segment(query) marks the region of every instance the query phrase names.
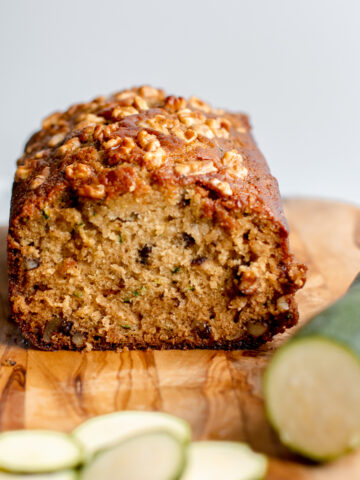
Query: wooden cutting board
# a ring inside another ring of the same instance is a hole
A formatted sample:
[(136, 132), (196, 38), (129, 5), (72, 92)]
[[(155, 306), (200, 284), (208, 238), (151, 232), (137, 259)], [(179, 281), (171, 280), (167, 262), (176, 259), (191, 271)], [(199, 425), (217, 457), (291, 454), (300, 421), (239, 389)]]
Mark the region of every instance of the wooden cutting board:
[[(268, 480), (305, 480), (360, 479), (360, 451), (326, 466), (314, 466), (295, 456), (282, 446), (265, 418), (261, 388), (261, 374), (273, 352), (294, 330), (280, 336), (258, 351), (199, 351), (99, 352), (82, 353), (72, 352), (42, 352), (25, 346), (18, 331), (8, 320), (6, 264), (6, 227), (0, 230), (0, 323), (0, 430), (24, 428), (47, 428), (69, 431), (83, 421), (95, 415), (126, 409), (166, 411), (190, 421), (195, 439), (229, 439), (249, 442), (255, 449), (271, 456)], [(360, 268), (360, 211), (356, 206), (328, 201), (308, 199), (292, 199), (285, 202), (286, 212), (291, 228), (291, 244), (297, 258), (309, 266), (307, 285), (297, 296), (302, 325), (315, 313), (335, 300), (345, 291)]]

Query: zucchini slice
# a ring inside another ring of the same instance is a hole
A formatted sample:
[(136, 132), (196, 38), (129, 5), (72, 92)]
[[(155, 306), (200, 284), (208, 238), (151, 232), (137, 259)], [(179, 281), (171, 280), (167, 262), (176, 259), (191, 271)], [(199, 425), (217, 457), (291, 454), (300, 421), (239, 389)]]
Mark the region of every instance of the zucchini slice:
[(59, 472), (44, 474), (17, 474), (2, 472), (0, 472), (0, 480), (78, 480), (78, 474), (73, 470), (67, 470)]
[(247, 445), (242, 443), (223, 441), (201, 441), (192, 443), (189, 448), (188, 463), (183, 476), (180, 480), (217, 480), (221, 479), (232, 480), (259, 480), (264, 477), (267, 469), (267, 460), (264, 455), (256, 453)]
[(78, 442), (69, 435), (60, 432), (41, 430), (18, 430), (16, 431), (11, 431), (0, 434), (0, 469), (10, 472), (19, 473), (47, 473), (72, 468), (78, 465), (82, 460), (82, 450)]
[(179, 480), (185, 464), (185, 453), (186, 447), (178, 438), (166, 432), (148, 432), (125, 440), (116, 446), (98, 453), (88, 465), (84, 469), (81, 475), (81, 480)]
[(331, 460), (360, 445), (360, 276), (359, 274), (346, 294), (329, 308), (316, 316), (288, 342), (275, 353), (265, 373), (264, 380), (264, 391), (267, 414), (270, 421), (279, 434), (283, 443), (293, 450), (314, 460), (321, 461)]
[(189, 443), (191, 436), (191, 431), (188, 423), (183, 420), (168, 414), (157, 412), (129, 411), (123, 411), (96, 417), (85, 422), (78, 427), (73, 431), (73, 435), (83, 446), (87, 459), (96, 452), (105, 448), (116, 444), (125, 439), (133, 436), (137, 434), (156, 430), (167, 431), (185, 444)]

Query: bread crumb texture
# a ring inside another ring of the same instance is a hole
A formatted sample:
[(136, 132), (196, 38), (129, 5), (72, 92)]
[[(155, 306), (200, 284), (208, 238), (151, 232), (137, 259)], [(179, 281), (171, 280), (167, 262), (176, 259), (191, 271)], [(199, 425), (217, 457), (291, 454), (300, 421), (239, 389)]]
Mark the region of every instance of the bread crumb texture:
[(305, 267), (296, 263), (289, 252), (287, 224), (283, 214), (277, 185), (251, 135), (247, 116), (213, 108), (197, 98), (167, 97), (162, 90), (144, 86), (122, 91), (108, 98), (100, 97), (90, 102), (72, 106), (65, 113), (54, 113), (44, 120), (42, 129), (30, 139), (18, 164), (14, 184), (8, 241), (9, 291), (12, 313), (27, 338), (39, 348), (51, 350), (64, 348), (78, 350), (136, 348), (254, 348), (296, 323), (298, 316), (293, 294), (305, 283)]

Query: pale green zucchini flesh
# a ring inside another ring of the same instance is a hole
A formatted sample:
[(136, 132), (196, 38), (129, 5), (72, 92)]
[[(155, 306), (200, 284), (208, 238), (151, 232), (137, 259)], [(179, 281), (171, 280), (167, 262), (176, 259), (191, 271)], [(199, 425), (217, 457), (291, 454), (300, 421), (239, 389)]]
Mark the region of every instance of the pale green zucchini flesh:
[(245, 444), (234, 442), (216, 441), (193, 442), (189, 448), (188, 463), (183, 476), (180, 480), (260, 480), (265, 476), (267, 468), (267, 460), (265, 456), (254, 452)]
[(165, 413), (155, 412), (129, 411), (122, 411), (93, 418), (82, 424), (73, 431), (74, 437), (82, 444), (87, 458), (91, 457), (94, 453), (107, 447), (115, 445), (125, 439), (140, 433), (156, 430), (166, 431), (173, 435), (185, 444), (190, 441), (191, 433), (188, 423), (181, 419)]
[(166, 432), (150, 432), (128, 438), (117, 445), (104, 451), (98, 452), (84, 469), (81, 474), (81, 480), (176, 480), (180, 479), (185, 463), (185, 445), (174, 436)]
[(60, 432), (41, 430), (19, 430), (15, 431), (11, 431), (0, 434), (0, 469), (5, 471), (19, 473), (39, 473), (52, 472), (72, 468), (78, 465), (82, 460), (82, 450), (80, 444), (69, 435)]

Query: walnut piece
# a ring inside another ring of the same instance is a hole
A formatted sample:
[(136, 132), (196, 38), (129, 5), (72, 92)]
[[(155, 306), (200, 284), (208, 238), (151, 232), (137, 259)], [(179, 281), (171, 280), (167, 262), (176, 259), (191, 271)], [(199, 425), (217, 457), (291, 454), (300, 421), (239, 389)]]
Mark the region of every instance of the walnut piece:
[(149, 108), (148, 104), (145, 99), (140, 96), (135, 96), (133, 103), (134, 107), (139, 110), (148, 110)]
[(251, 295), (255, 293), (256, 293), (258, 287), (257, 282), (257, 278), (254, 272), (250, 271), (245, 271), (243, 272), (242, 272), (240, 281), (239, 286), (239, 290), (242, 294), (247, 295)]
[(181, 109), (177, 114), (178, 117), (181, 123), (188, 127), (192, 126), (197, 125), (203, 124), (205, 120), (205, 116), (201, 113), (200, 112), (192, 111), (189, 109)]
[(186, 100), (182, 97), (177, 97), (172, 95), (165, 98), (164, 107), (168, 112), (173, 113), (177, 112), (185, 108), (187, 103)]
[(228, 167), (229, 173), (239, 178), (243, 179), (247, 176), (248, 172), (247, 168), (244, 165), (244, 160), (241, 154), (234, 149), (226, 152), (222, 158), (223, 164)]
[(30, 175), (31, 174), (31, 170), (29, 167), (23, 166), (19, 166), (16, 171), (15, 175), (15, 179), (18, 180), (23, 180), (27, 179)]
[(212, 161), (194, 161), (183, 164), (177, 164), (174, 168), (175, 172), (179, 174), (184, 176), (195, 175), (202, 175), (214, 172), (218, 171), (217, 170)]
[(79, 195), (95, 199), (102, 199), (105, 195), (105, 186), (101, 184), (97, 184), (99, 185), (85, 185), (79, 188), (78, 191)]
[(198, 98), (194, 96), (191, 96), (189, 100), (190, 105), (194, 108), (202, 110), (207, 113), (208, 113), (211, 111), (211, 107), (206, 103)]
[(74, 137), (70, 139), (64, 144), (60, 147), (59, 146), (58, 151), (61, 155), (65, 155), (75, 150), (81, 146), (81, 143), (78, 137)]
[(145, 163), (151, 167), (155, 168), (163, 165), (166, 157), (166, 152), (161, 148), (156, 149), (158, 150), (153, 151), (149, 151), (145, 153), (144, 158)]
[(92, 172), (91, 168), (87, 165), (82, 163), (78, 163), (76, 164), (68, 165), (65, 170), (66, 177), (70, 179), (86, 179), (90, 177)]
[(102, 143), (102, 147), (107, 150), (110, 149), (114, 148), (118, 146), (122, 143), (122, 139), (119, 135), (118, 137), (114, 137), (109, 139), (110, 140), (105, 141)]
[(229, 183), (224, 181), (222, 181), (216, 178), (212, 179), (211, 179), (210, 183), (215, 189), (219, 191), (223, 194), (229, 196), (233, 194), (233, 192)]
[(145, 150), (149, 152), (153, 152), (160, 148), (160, 143), (156, 136), (152, 134), (150, 134), (145, 130), (141, 130), (137, 136), (137, 139), (141, 147), (145, 149)]
[(112, 112), (112, 117), (117, 120), (131, 115), (135, 115), (139, 113), (138, 110), (133, 107), (129, 106), (118, 106), (120, 107), (115, 107)]
[(54, 147), (61, 143), (65, 138), (66, 134), (64, 133), (57, 133), (59, 134), (55, 134), (53, 137), (52, 136), (48, 142), (48, 146), (50, 147)]

